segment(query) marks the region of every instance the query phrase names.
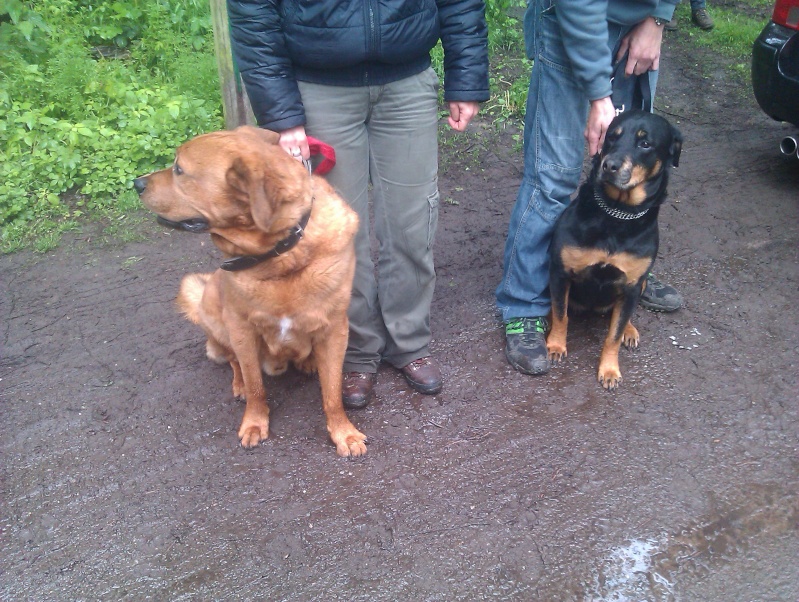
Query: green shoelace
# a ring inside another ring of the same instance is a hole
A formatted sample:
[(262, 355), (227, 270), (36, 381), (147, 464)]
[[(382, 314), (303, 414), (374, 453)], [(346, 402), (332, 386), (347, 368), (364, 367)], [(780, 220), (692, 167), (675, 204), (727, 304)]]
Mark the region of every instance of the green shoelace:
[(505, 326), (506, 334), (523, 334), (535, 331), (536, 332), (544, 334), (546, 331), (547, 324), (545, 319), (540, 317), (536, 318), (519, 318), (508, 321)]

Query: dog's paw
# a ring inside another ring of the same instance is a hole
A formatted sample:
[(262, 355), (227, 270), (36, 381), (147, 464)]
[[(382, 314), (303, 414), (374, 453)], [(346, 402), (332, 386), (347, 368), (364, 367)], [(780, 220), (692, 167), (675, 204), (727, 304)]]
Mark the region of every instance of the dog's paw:
[(238, 432), (241, 446), (246, 449), (250, 449), (255, 447), (268, 438), (268, 420), (264, 421), (247, 421), (243, 422)]
[(316, 372), (317, 368), (316, 361), (312, 354), (303, 360), (294, 362), (297, 369), (307, 374), (312, 374)]
[(547, 347), (548, 359), (554, 363), (558, 363), (566, 358), (567, 354), (567, 350), (566, 345), (558, 342), (551, 342), (547, 341)]
[(607, 390), (614, 390), (621, 384), (622, 380), (621, 372), (617, 366), (600, 366), (598, 374), (598, 380), (603, 387)]
[(344, 432), (335, 435), (331, 434), (331, 438), (336, 446), (337, 455), (344, 457), (355, 457), (365, 455), (367, 450), (366, 445), (366, 436), (362, 433), (353, 427), (352, 429), (348, 429)]
[(224, 364), (230, 362), (230, 354), (220, 345), (209, 338), (206, 342), (206, 355), (208, 359), (217, 364)]
[(633, 349), (637, 348), (639, 344), (640, 336), (638, 330), (629, 322), (627, 326), (626, 326), (622, 336), (622, 344), (628, 348)]

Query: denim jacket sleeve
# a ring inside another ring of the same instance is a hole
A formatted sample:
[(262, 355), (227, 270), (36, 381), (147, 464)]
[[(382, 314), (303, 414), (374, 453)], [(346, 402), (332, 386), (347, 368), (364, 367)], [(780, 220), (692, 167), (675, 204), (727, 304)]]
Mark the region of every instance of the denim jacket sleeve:
[(557, 0), (555, 12), (560, 28), (564, 47), (576, 79), (591, 100), (610, 96), (611, 90), (610, 82), (612, 61), (611, 52), (608, 47), (607, 0)]
[(257, 122), (261, 126), (279, 132), (289, 128), (305, 124), (306, 120), (298, 87), (293, 75), (292, 64), (286, 48), (278, 6), (278, 0), (227, 0), (232, 50), (246, 88)]
[(649, 16), (656, 16), (666, 19), (671, 19), (676, 3), (671, 0), (581, 0), (556, 0), (556, 17), (560, 26), (564, 46), (576, 78), (585, 91), (589, 99), (593, 100), (610, 96), (611, 90), (612, 58), (608, 43), (608, 21), (629, 25), (633, 25), (642, 21)]

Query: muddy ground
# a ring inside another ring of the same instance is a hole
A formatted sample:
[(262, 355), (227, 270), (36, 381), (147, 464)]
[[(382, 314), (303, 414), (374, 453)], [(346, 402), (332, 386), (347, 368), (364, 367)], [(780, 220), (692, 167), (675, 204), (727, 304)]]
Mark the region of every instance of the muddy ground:
[(76, 240), (45, 257), (22, 253), (0, 258), (2, 335), (1, 381), (2, 519), (0, 598), (4, 600), (604, 600), (796, 602), (799, 597), (797, 518), (797, 275), (799, 163), (787, 164), (778, 157), (778, 141), (796, 128), (771, 121), (758, 110), (745, 82), (735, 82), (727, 69), (682, 48), (680, 33), (668, 39), (657, 107), (681, 128), (686, 140), (681, 166), (673, 173), (670, 200), (661, 213), (662, 246), (655, 271), (682, 291), (687, 303), (671, 315), (636, 312), (642, 347), (621, 357), (624, 385), (609, 394), (594, 379), (606, 322), (594, 319), (573, 321), (568, 361), (543, 378), (518, 374), (504, 361), (503, 335), (492, 305), (507, 221), (520, 177), (521, 157), (510, 129), (500, 133), (478, 123), (442, 161), (442, 211), (436, 247), (439, 282), (433, 310), (434, 352), (444, 365), (446, 388), (434, 398), (411, 393), (391, 367), (380, 371), (375, 403), (350, 417), (370, 438), (369, 454), (358, 462), (338, 458), (326, 434), (316, 380), (292, 373), (271, 381), (272, 436), (264, 445), (250, 452), (240, 449), (235, 433), (244, 407), (230, 396), (230, 370), (205, 360), (202, 334), (176, 314), (172, 301), (182, 273), (216, 268), (220, 255), (205, 237), (164, 231), (150, 222), (147, 242), (108, 247)]

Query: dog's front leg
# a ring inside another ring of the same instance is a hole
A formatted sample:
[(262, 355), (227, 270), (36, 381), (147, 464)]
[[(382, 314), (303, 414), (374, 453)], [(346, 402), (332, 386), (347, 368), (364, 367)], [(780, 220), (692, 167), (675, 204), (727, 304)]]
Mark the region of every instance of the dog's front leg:
[(322, 395), (323, 407), (326, 416), (327, 428), (339, 456), (359, 456), (366, 453), (366, 436), (355, 428), (346, 415), (342, 401), (342, 372), (348, 334), (348, 322), (345, 313), (337, 324), (332, 326), (328, 334), (314, 341), (313, 349), (318, 371)]
[(638, 300), (639, 295), (635, 294), (635, 288), (629, 287), (623, 298), (613, 307), (610, 326), (602, 350), (598, 372), (598, 379), (604, 388), (610, 390), (614, 389), (622, 383), (622, 377), (618, 361), (619, 350), (623, 341), (626, 346), (637, 346), (638, 340), (638, 333), (630, 321)]
[[(268, 437), (269, 429), (269, 412), (259, 358), (259, 353), (257, 335), (247, 324), (239, 328), (231, 328), (231, 344), (237, 359), (232, 361), (238, 364), (243, 382), (246, 405), (244, 415), (238, 433), (241, 445), (245, 448), (253, 448)], [(236, 367), (233, 365), (235, 382)]]
[(568, 299), (571, 281), (565, 275), (562, 268), (552, 268), (550, 276), (550, 288), (552, 308), (551, 313), (551, 328), (546, 341), (548, 356), (551, 361), (557, 363), (564, 359), (567, 355), (568, 304)]

